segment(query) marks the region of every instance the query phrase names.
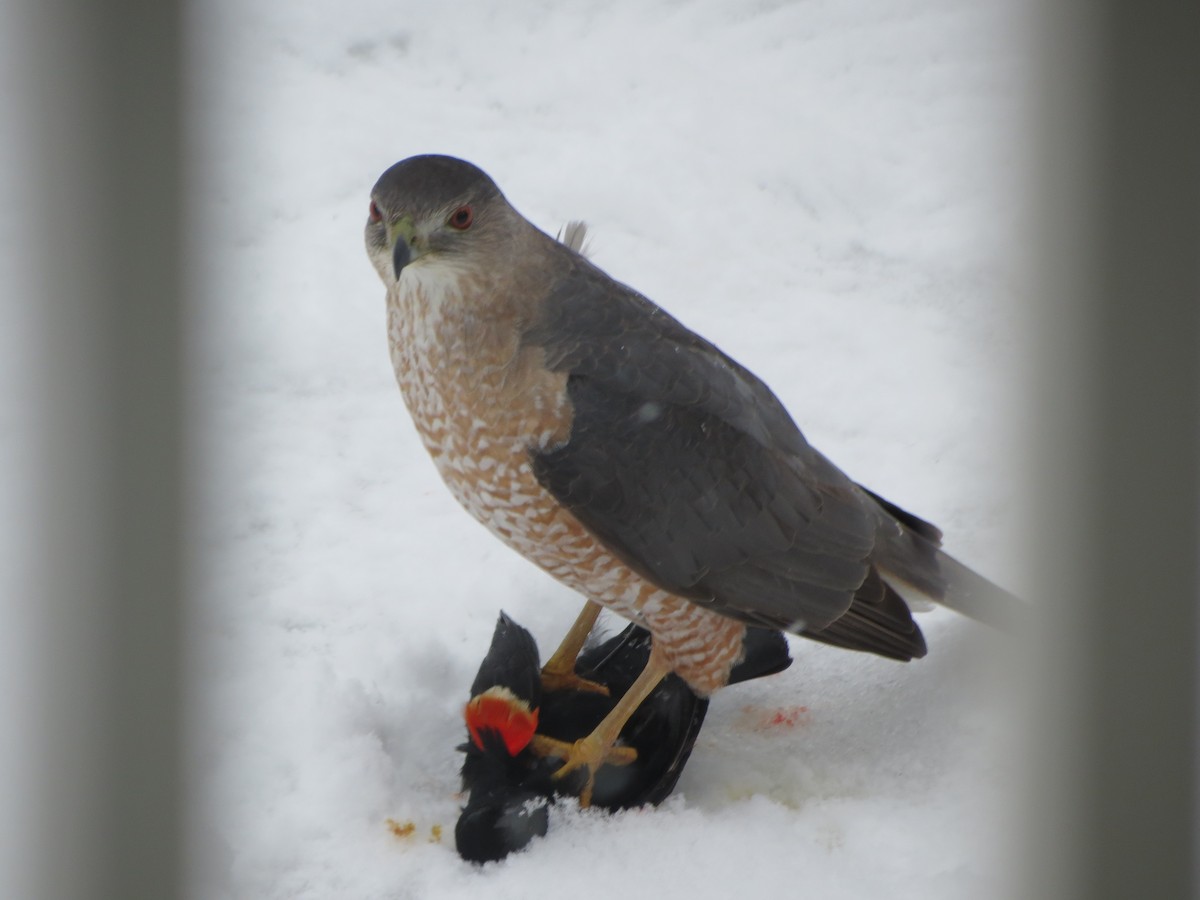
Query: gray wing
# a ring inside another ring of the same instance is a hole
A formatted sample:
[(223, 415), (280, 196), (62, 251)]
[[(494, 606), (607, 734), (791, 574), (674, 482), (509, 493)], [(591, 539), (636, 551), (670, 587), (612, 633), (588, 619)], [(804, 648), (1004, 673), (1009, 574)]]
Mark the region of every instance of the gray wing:
[(925, 654), (924, 641), (905, 603), (876, 572), (872, 558), (881, 537), (902, 531), (896, 520), (808, 444), (776, 397), (759, 379), (641, 296), (578, 257), (525, 334), (525, 343), (543, 348), (548, 368), (568, 374), (568, 391), (574, 414), (571, 437), (563, 446), (531, 453), (537, 480), (626, 563), (657, 585), (723, 614), (749, 623), (788, 630), (830, 643), (904, 659)]

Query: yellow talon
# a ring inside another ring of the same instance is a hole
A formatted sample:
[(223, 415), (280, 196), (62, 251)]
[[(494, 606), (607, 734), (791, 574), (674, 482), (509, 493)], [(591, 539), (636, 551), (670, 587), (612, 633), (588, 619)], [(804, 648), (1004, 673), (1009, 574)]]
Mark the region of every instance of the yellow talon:
[(543, 690), (549, 692), (565, 691), (569, 690), (600, 694), (604, 696), (609, 696), (610, 692), (608, 687), (598, 682), (583, 678), (572, 671), (563, 672), (551, 670), (548, 666), (541, 671), (541, 682)]
[(609, 745), (591, 736), (572, 742), (562, 741), (542, 735), (535, 735), (529, 748), (539, 756), (554, 756), (564, 760), (564, 764), (551, 775), (556, 781), (581, 768), (586, 769), (586, 781), (579, 795), (580, 807), (585, 808), (590, 807), (597, 769), (605, 765), (629, 765), (637, 759), (637, 751), (634, 747)]

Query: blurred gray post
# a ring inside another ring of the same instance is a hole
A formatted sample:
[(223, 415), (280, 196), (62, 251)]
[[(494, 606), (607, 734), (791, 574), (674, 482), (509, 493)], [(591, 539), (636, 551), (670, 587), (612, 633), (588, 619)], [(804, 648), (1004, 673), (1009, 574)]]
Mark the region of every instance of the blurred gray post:
[(1034, 779), (1026, 833), (1031, 843), (1018, 897), (1068, 899), (1197, 897), (1197, 614), (1200, 543), (1200, 115), (1200, 2), (1138, 3), (1073, 0), (1040, 11), (1037, 144), (1039, 169), (1034, 180), (1040, 283), (1033, 293), (1042, 364), (1036, 380), (1041, 427), (1033, 442), (1036, 497), (1035, 574), (1047, 616), (1035, 642), (1040, 655), (1033, 734), (1029, 746)]
[(37, 610), (35, 803), (23, 816), (35, 849), (28, 879), (38, 900), (169, 898), (178, 894), (180, 510), (180, 24), (178, 3), (164, 0), (106, 2), (34, 0), (21, 7), (24, 51), (31, 142), (30, 205), (22, 211), (38, 275), (31, 301), (38, 311), (36, 444), (40, 468), (35, 475), (37, 557), (32, 602)]

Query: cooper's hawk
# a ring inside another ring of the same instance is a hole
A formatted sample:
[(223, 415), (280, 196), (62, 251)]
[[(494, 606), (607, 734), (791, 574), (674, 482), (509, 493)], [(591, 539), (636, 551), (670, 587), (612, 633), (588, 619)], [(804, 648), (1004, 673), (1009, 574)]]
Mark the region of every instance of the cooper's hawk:
[(647, 628), (653, 636), (652, 653), (640, 678), (592, 734), (563, 750), (563, 772), (602, 765), (628, 716), (667, 672), (675, 672), (704, 697), (726, 684), (749, 624), (782, 629), (824, 642), (905, 661), (926, 654), (925, 642), (904, 598), (927, 598), (976, 614), (1012, 598), (941, 551), (939, 530), (861, 488), (809, 445), (779, 401), (757, 377), (658, 307), (523, 219), (484, 172), (461, 159), (430, 155), (409, 158), (386, 170), (373, 188), (365, 237), (368, 254), (387, 289), (388, 338), (397, 380), (418, 430), (443, 479), (459, 502), (499, 538), (590, 601), (546, 669), (548, 679), (570, 679), (575, 658), (602, 605)]

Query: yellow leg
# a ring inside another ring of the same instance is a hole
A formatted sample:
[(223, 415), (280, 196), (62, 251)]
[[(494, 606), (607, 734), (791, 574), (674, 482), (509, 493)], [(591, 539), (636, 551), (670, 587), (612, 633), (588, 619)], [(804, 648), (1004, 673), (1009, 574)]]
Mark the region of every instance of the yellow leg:
[(579, 677), (575, 672), (576, 662), (587, 638), (595, 624), (602, 607), (589, 599), (558, 648), (542, 668), (542, 685), (545, 690), (580, 690), (600, 693), (607, 696), (609, 692), (606, 686)]
[(580, 795), (581, 807), (590, 806), (596, 771), (604, 764), (624, 765), (637, 758), (634, 748), (614, 746), (626, 722), (672, 668), (655, 645), (645, 668), (622, 698), (588, 736), (571, 744), (536, 735), (530, 746), (537, 754), (558, 756), (564, 759), (564, 765), (554, 773), (554, 778), (560, 778), (581, 767), (587, 768), (587, 781)]

